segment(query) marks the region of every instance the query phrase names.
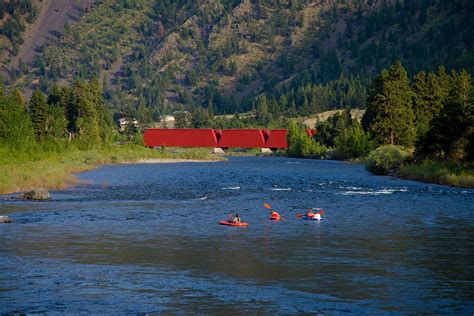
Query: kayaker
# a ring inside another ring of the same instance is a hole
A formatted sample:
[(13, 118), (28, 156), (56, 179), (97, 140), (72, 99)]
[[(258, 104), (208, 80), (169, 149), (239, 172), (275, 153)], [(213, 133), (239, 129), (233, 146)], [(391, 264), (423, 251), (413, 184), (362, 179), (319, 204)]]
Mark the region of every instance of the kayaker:
[(271, 217), (276, 219), (280, 219), (280, 217), (279, 213), (274, 210), (272, 210)]
[(241, 221), (238, 213), (236, 213), (235, 218), (232, 219), (232, 222), (235, 223), (240, 223)]
[(309, 209), (306, 214), (306, 217), (311, 218), (312, 218), (316, 215), (314, 214), (312, 209)]

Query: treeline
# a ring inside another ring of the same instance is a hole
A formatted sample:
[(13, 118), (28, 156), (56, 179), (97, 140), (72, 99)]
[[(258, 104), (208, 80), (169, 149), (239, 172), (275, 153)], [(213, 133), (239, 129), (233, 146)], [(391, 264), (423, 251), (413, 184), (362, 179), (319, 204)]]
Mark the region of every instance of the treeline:
[(362, 121), (363, 125), (373, 140), (379, 145), (388, 144), (409, 147), (415, 146), (417, 158), (444, 158), (457, 160), (472, 159), (474, 151), (474, 95), (471, 77), (466, 71), (446, 73), (442, 67), (435, 73), (418, 72), (410, 83), (406, 71), (398, 61), (387, 70), (383, 70), (374, 80), (369, 93), (367, 110)]
[(334, 149), (334, 158), (351, 158), (364, 157), (372, 150), (380, 146), (393, 145), (415, 149), (414, 160), (421, 161), (427, 159), (444, 159), (461, 162), (466, 161), (472, 161), (474, 157), (474, 93), (471, 76), (464, 70), (459, 72), (453, 71), (448, 74), (442, 66), (435, 72), (419, 72), (410, 80), (405, 69), (400, 62), (396, 62), (388, 69), (382, 70), (371, 84), (367, 99), (367, 108), (361, 123), (351, 119), (349, 111), (335, 115), (324, 122), (319, 122), (316, 126), (317, 132), (315, 139), (326, 147)]
[(70, 146), (84, 150), (100, 147), (111, 142), (113, 127), (112, 119), (103, 102), (100, 89), (97, 81), (88, 82), (77, 80), (71, 86), (62, 88), (53, 87), (47, 96), (38, 90), (34, 91), (28, 103), (17, 89), (7, 94), (2, 84), (0, 88), (0, 146), (12, 150), (24, 151), (40, 149), (58, 151)]
[(0, 35), (6, 36), (11, 43), (12, 51), (11, 51), (13, 55), (17, 55), (20, 46), (23, 42), (22, 34), (25, 30), (25, 22), (30, 24), (34, 21), (38, 14), (38, 9), (33, 5), (32, 0), (12, 0), (7, 2), (3, 1), (0, 1), (0, 20), (2, 20), (7, 13), (9, 17), (0, 28)]

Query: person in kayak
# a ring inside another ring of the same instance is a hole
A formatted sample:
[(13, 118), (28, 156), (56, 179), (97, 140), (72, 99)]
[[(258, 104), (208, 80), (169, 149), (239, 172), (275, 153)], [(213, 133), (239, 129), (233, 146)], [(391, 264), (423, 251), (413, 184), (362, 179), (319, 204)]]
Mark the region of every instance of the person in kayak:
[(316, 215), (313, 213), (313, 209), (309, 209), (306, 214), (306, 217), (311, 218), (312, 218)]
[(238, 213), (236, 213), (235, 218), (232, 219), (232, 222), (235, 223), (240, 223), (241, 221)]
[(274, 210), (272, 210), (271, 217), (272, 218), (276, 219), (280, 219), (280, 217), (279, 213)]

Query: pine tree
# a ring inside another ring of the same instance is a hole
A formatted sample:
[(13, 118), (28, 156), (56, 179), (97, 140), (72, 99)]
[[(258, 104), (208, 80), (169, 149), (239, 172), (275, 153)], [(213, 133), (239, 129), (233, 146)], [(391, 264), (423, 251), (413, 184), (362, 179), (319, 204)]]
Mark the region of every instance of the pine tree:
[(29, 105), (31, 119), (35, 133), (37, 139), (39, 140), (43, 139), (46, 135), (48, 127), (47, 128), (48, 120), (48, 107), (45, 96), (42, 92), (38, 90), (34, 90), (31, 97)]
[(72, 100), (71, 108), (76, 116), (74, 123), (75, 131), (78, 137), (79, 148), (86, 150), (96, 147), (100, 144), (100, 131), (97, 116), (96, 103), (94, 105), (95, 97), (90, 86), (86, 83), (78, 80), (74, 84), (72, 90)]
[(271, 115), (269, 112), (269, 106), (267, 96), (263, 95), (257, 100), (256, 111), (256, 117), (257, 121), (264, 124), (268, 124), (271, 119)]
[(61, 91), (57, 85), (54, 85), (51, 89), (48, 96), (47, 101), (48, 105), (53, 106), (59, 106), (61, 99)]
[(420, 72), (414, 76), (412, 84), (413, 98), (413, 109), (415, 117), (415, 124), (417, 132), (417, 138), (420, 139), (428, 132), (429, 126), (432, 118), (438, 114), (442, 107), (443, 99), (443, 92), (440, 86), (439, 80), (432, 72), (427, 75), (423, 72)]
[(426, 135), (420, 142), (417, 148), (417, 156), (434, 156), (440, 158), (446, 158), (458, 160), (468, 157), (471, 150), (470, 138), (472, 140), (473, 125), (474, 121), (473, 116), (474, 110), (473, 89), (470, 76), (464, 69), (461, 73), (457, 74), (453, 72), (451, 76), (452, 78), (447, 99), (438, 115), (434, 118), (429, 131)]
[(374, 117), (370, 126), (370, 130), (373, 136), (379, 144), (386, 144), (410, 146), (413, 145), (415, 135), (414, 116), (412, 109), (412, 93), (410, 89), (407, 74), (400, 62), (396, 62), (382, 78), (381, 86), (373, 97), (371, 105)]
[(335, 147), (337, 155), (340, 158), (347, 158), (348, 156), (348, 126), (347, 122), (343, 116), (340, 116), (337, 120), (335, 126), (335, 138), (334, 143), (335, 141)]

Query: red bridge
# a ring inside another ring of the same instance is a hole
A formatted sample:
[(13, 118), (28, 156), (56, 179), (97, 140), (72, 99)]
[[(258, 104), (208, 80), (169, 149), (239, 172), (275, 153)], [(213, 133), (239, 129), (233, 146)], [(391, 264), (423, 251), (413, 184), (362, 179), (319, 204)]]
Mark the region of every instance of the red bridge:
[[(203, 147), (226, 148), (259, 148), (284, 149), (288, 147), (286, 137), (287, 130), (283, 129), (279, 129), (270, 131), (259, 129), (229, 129), (225, 130), (207, 129), (177, 129), (152, 128), (144, 130), (144, 142), (146, 147)], [(317, 131), (306, 128), (308, 135), (314, 136)]]

